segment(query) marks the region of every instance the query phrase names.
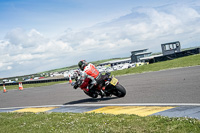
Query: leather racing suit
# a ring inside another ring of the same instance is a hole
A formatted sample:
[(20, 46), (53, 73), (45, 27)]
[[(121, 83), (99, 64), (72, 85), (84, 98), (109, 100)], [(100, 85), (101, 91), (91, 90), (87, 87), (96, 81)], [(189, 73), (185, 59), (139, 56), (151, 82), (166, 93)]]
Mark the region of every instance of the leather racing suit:
[(93, 64), (89, 63), (88, 65), (84, 67), (83, 74), (82, 75), (82, 79), (89, 78), (91, 79), (90, 86), (89, 84), (89, 88), (90, 90), (93, 86), (97, 85), (100, 85), (102, 80), (102, 76), (100, 72), (97, 70)]

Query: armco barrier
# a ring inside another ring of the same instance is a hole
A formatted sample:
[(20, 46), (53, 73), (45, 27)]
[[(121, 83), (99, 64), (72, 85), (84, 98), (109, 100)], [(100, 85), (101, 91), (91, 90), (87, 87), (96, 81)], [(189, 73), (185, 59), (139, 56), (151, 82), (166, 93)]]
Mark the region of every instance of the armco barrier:
[(192, 49), (179, 52), (173, 54), (165, 55), (157, 57), (154, 58), (149, 61), (151, 63), (159, 62), (163, 61), (170, 60), (182, 57), (196, 54), (200, 54), (200, 48), (194, 48), (196, 49)]
[[(61, 78), (57, 79), (45, 79), (35, 80), (23, 81), (22, 84), (30, 84), (43, 83), (52, 82), (63, 81), (67, 81), (70, 79), (68, 78)], [(13, 83), (4, 83), (4, 85), (18, 85), (19, 83), (20, 82), (17, 82)], [(1, 86), (3, 86), (2, 82), (0, 85)]]

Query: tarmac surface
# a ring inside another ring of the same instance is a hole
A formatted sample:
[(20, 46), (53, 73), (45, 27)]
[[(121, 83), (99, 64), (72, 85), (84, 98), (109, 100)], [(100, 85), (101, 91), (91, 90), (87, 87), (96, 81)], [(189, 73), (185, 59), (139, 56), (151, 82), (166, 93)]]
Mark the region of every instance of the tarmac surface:
[[(120, 112), (119, 110), (125, 111), (124, 109), (128, 110), (134, 114), (139, 114), (133, 110), (144, 110), (148, 106), (147, 110), (151, 110), (151, 113), (144, 113), (142, 114), (155, 115), (166, 115), (172, 117), (185, 116), (200, 119), (200, 66), (196, 66), (192, 67), (173, 69), (154, 72), (149, 72), (140, 74), (126, 75), (117, 77), (120, 83), (126, 88), (127, 94), (124, 98), (119, 98), (114, 97), (100, 99), (102, 98), (93, 99), (87, 96), (79, 89), (75, 90), (69, 83), (58, 84), (50, 86), (39, 87), (33, 88), (26, 88), (22, 91), (16, 90), (10, 90), (6, 93), (0, 92), (0, 112), (7, 112), (19, 110), (26, 108), (37, 109), (47, 111), (70, 112), (71, 109), (75, 112), (89, 112), (93, 111), (100, 112), (103, 110), (109, 110), (112, 112)], [(44, 109), (45, 107), (49, 108), (46, 110)], [(38, 106), (36, 107), (31, 107), (33, 106)], [(37, 107), (39, 106), (44, 106), (42, 107)]]

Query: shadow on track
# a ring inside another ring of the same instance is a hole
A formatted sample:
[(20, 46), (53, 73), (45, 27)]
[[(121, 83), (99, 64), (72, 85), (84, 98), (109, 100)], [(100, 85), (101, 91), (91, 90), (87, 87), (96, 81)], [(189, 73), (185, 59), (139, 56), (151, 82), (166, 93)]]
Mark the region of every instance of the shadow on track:
[(65, 103), (62, 105), (74, 104), (78, 104), (92, 102), (90, 103), (96, 102), (105, 101), (119, 98), (117, 97), (110, 97), (108, 98), (91, 98), (83, 99), (75, 101), (67, 102), (69, 103)]

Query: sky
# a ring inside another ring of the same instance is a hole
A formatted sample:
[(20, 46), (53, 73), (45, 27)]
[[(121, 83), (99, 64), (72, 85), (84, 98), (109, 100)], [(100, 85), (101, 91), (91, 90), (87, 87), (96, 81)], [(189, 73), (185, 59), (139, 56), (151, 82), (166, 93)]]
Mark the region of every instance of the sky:
[(161, 52), (161, 44), (176, 41), (180, 41), (182, 48), (186, 48), (200, 46), (200, 0), (141, 0), (138, 1), (134, 0), (0, 0), (0, 78), (26, 75), (59, 68), (75, 65), (81, 60), (85, 59), (88, 62), (106, 59), (131, 56), (131, 51), (148, 48), (148, 52)]

